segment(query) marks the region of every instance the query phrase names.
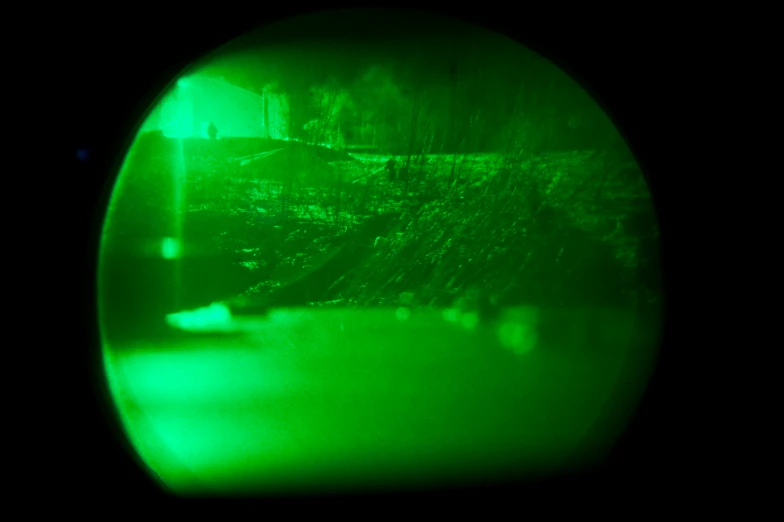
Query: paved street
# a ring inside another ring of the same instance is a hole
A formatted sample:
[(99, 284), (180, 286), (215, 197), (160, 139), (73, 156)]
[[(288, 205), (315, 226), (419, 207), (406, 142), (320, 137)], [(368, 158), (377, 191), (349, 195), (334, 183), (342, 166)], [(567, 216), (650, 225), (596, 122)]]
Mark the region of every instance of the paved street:
[[(638, 331), (634, 341), (618, 342), (601, 350), (546, 346), (536, 340), (535, 313), (525, 310), (509, 313), (497, 323), (471, 329), (438, 311), (401, 314), (400, 309), (275, 311), (270, 316), (245, 318), (240, 334), (208, 337), (193, 336), (156, 344), (139, 341), (105, 349), (107, 368), (114, 395), (138, 452), (169, 486), (178, 491), (261, 489), (309, 486), (365, 484), (437, 480), (497, 471), (504, 466), (535, 471), (539, 466), (554, 467), (567, 455), (589, 456), (616, 435), (627, 415), (618, 397), (639, 395), (650, 353)], [(630, 317), (619, 313), (613, 316), (616, 332), (632, 332)]]

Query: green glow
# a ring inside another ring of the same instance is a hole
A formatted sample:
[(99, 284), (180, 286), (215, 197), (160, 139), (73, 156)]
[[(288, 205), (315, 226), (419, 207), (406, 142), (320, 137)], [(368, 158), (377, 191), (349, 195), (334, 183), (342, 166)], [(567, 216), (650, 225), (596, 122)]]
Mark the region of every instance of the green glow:
[(477, 313), (472, 312), (467, 312), (462, 314), (460, 318), (460, 322), (466, 329), (470, 330), (476, 328), (479, 322), (479, 318)]
[(285, 97), (275, 92), (264, 92), (264, 87), (255, 92), (238, 87), (226, 81), (212, 77), (208, 74), (196, 73), (178, 80), (174, 89), (168, 93), (154, 109), (142, 127), (142, 132), (161, 131), (168, 137), (179, 138), (208, 138), (207, 127), (211, 121), (215, 124), (219, 132), (219, 137), (256, 137), (282, 139), (286, 137), (287, 125), (285, 121), (287, 106)]
[[(473, 474), (497, 470), (509, 465), (554, 466), (571, 451), (584, 447), (586, 436), (612, 393), (613, 381), (624, 373), (623, 352), (601, 359), (581, 358), (567, 364), (529, 351), (525, 360), (507, 359), (507, 355), (526, 351), (526, 347), (503, 350), (493, 331), (476, 330), (477, 337), (467, 337), (461, 327), (438, 326), (437, 315), (423, 312), (399, 323), (394, 310), (315, 312), (305, 315), (280, 315), (259, 321), (247, 338), (182, 342), (177, 350), (154, 344), (106, 348), (113, 354), (107, 369), (119, 393), (115, 396), (123, 418), (146, 462), (175, 490), (197, 492), (206, 485), (227, 492), (245, 488), (270, 490), (329, 483), (355, 487), (360, 471), (382, 483), (443, 480), (463, 469)], [(386, 469), (387, 476), (373, 474)]]
[[(571, 457), (587, 462), (604, 456), (622, 431), (645, 385), (654, 359), (661, 314), (656, 222), (643, 176), (615, 127), (584, 91), (551, 64), (518, 45), (478, 29), (460, 28), (446, 50), (426, 34), (391, 51), (385, 46), (228, 47), (175, 81), (142, 123), (114, 185), (101, 241), (98, 297), (105, 374), (121, 425), (150, 474), (178, 495), (441, 484), (510, 472), (534, 473), (562, 469)], [(217, 128), (217, 139), (208, 139), (210, 122)]]
[(167, 322), (171, 325), (182, 330), (194, 332), (207, 330), (218, 331), (227, 331), (233, 328), (231, 313), (229, 309), (225, 306), (214, 302), (210, 306), (191, 311), (185, 311), (169, 314), (167, 316)]
[(399, 320), (403, 321), (408, 319), (411, 315), (411, 311), (406, 307), (401, 307), (396, 310), (396, 316)]
[(504, 323), (499, 329), (499, 340), (504, 346), (513, 350), (517, 353), (524, 353), (529, 351), (536, 345), (536, 335), (535, 331), (531, 326), (527, 325), (511, 323)]
[(459, 309), (453, 308), (444, 309), (443, 314), (444, 319), (450, 322), (457, 322), (460, 318), (460, 313)]
[(162, 245), (162, 256), (166, 259), (175, 259), (180, 256), (179, 241), (175, 238), (164, 238)]

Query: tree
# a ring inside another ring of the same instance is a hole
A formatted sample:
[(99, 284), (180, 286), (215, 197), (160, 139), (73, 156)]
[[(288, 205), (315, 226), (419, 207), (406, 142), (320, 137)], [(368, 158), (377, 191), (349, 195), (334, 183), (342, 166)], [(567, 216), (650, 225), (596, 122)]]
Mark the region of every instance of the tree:
[(310, 114), (314, 117), (303, 126), (308, 133), (308, 142), (315, 145), (319, 145), (326, 142), (332, 145), (341, 142), (340, 130), (341, 116), (345, 106), (350, 105), (351, 96), (348, 91), (340, 86), (334, 78), (330, 78), (325, 83), (313, 85), (310, 89), (311, 106)]

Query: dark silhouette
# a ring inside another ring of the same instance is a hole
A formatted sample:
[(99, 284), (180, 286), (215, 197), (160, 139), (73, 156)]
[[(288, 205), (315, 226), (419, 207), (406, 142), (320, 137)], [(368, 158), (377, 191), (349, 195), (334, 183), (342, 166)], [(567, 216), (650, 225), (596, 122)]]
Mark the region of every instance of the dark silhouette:
[(210, 122), (207, 131), (210, 140), (216, 140), (217, 138), (218, 130), (214, 122)]
[(397, 177), (397, 163), (394, 158), (390, 158), (386, 164), (386, 169), (389, 175), (389, 182), (395, 182)]
[(487, 287), (483, 286), (475, 286), (466, 291), (464, 296), (459, 301), (462, 313), (471, 312), (476, 313), (480, 321), (483, 324), (491, 323), (501, 318), (502, 308), (499, 304), (498, 298), (491, 293)]

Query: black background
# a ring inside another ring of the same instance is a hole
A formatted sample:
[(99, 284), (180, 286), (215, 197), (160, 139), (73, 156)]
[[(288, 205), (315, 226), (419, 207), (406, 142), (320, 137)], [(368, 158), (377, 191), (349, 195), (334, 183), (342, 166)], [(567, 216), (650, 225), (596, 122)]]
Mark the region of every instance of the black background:
[[(138, 122), (160, 91), (189, 63), (254, 26), (303, 11), (283, 6), (238, 7), (229, 3), (195, 4), (190, 7), (139, 11), (132, 3), (98, 13), (63, 13), (51, 52), (66, 84), (59, 87), (59, 109), (65, 108), (54, 150), (64, 158), (68, 182), (53, 190), (68, 210), (59, 226), (67, 227), (75, 272), (63, 282), (62, 294), (82, 296), (71, 308), (80, 318), (68, 321), (69, 349), (51, 357), (53, 371), (68, 378), (55, 377), (56, 403), (49, 426), (63, 426), (46, 444), (51, 453), (46, 472), (36, 472), (40, 494), (62, 495), (79, 503), (113, 499), (112, 512), (125, 501), (141, 505), (175, 500), (159, 492), (140, 468), (114, 420), (97, 369), (99, 348), (95, 319), (95, 264), (99, 227), (112, 182)], [(462, 500), (506, 499), (516, 503), (548, 497), (563, 498), (582, 493), (602, 502), (631, 502), (631, 497), (677, 496), (701, 473), (681, 398), (683, 392), (681, 339), (674, 336), (676, 294), (668, 234), (677, 202), (671, 187), (679, 171), (676, 121), (680, 121), (682, 106), (674, 101), (682, 96), (684, 52), (675, 21), (662, 13), (606, 8), (580, 11), (557, 4), (546, 7), (512, 3), (503, 8), (486, 4), (460, 8), (440, 7), (436, 10), (501, 31), (550, 59), (577, 79), (607, 110), (627, 140), (647, 176), (660, 217), (668, 298), (668, 314), (664, 344), (655, 376), (631, 426), (607, 462), (595, 469), (553, 478), (510, 484), (486, 484), (457, 492), (442, 491), (431, 494), (438, 499), (455, 494)], [(428, 495), (394, 495), (419, 502)], [(86, 151), (86, 161), (77, 157), (78, 150)], [(522, 516), (526, 510), (521, 506), (515, 512)]]

